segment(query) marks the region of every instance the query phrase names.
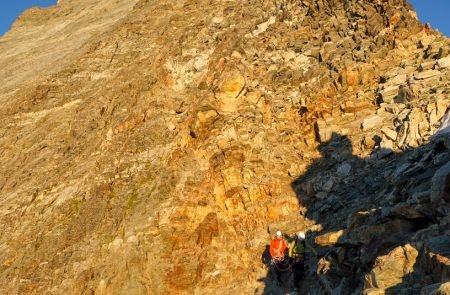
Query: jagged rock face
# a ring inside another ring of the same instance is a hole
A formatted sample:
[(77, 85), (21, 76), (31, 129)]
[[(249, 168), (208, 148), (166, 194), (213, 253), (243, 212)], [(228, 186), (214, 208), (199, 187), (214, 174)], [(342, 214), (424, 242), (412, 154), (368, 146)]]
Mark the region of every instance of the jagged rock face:
[[(306, 290), (348, 293), (375, 292), (418, 292), (437, 289), (449, 278), (448, 228), (448, 139), (444, 135), (429, 142), (449, 108), (449, 40), (419, 23), (406, 1), (203, 1), (100, 1), (66, 0), (49, 9), (34, 9), (26, 12), (0, 42), (0, 124), (0, 222), (3, 234), (0, 239), (0, 293), (15, 294), (40, 293), (71, 294), (239, 294), (280, 292), (271, 280), (261, 256), (275, 229), (291, 234), (299, 230), (318, 232), (315, 240), (323, 256), (319, 261), (313, 260)], [(403, 257), (407, 266), (397, 273), (396, 257)], [(383, 273), (385, 264), (390, 266), (396, 277)]]

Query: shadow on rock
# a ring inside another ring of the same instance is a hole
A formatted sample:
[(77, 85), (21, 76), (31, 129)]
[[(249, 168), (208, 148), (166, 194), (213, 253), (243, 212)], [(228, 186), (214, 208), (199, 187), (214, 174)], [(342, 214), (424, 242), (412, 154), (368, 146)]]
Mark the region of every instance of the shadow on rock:
[[(450, 210), (449, 203), (450, 163), (449, 140), (448, 136), (435, 138), (430, 143), (413, 150), (397, 153), (390, 150), (377, 149), (369, 158), (361, 158), (353, 154), (352, 144), (348, 137), (334, 133), (331, 140), (320, 145), (319, 149), (321, 156), (308, 167), (306, 172), (292, 183), (292, 187), (305, 211), (305, 217), (316, 223), (311, 229), (315, 244), (321, 258), (314, 267), (315, 274), (304, 279), (314, 285), (304, 286), (303, 294), (319, 294), (323, 292), (331, 294), (432, 294), (436, 290), (446, 288), (444, 283), (450, 281)], [(272, 294), (268, 291), (264, 294)]]

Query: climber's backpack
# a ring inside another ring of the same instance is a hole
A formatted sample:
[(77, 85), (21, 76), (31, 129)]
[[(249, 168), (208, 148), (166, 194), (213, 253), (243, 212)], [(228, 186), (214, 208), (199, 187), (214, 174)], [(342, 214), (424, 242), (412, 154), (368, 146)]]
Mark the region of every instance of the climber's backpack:
[(293, 254), (296, 256), (303, 256), (305, 253), (305, 241), (303, 240), (296, 240), (293, 251)]

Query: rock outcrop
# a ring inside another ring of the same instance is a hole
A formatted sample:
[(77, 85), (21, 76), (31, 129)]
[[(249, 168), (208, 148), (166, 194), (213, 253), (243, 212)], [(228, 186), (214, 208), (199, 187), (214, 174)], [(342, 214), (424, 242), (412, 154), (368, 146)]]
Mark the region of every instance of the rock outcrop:
[[(0, 42), (0, 166), (2, 173), (0, 177), (0, 294), (276, 294), (281, 292), (262, 256), (274, 232), (280, 229), (289, 236), (303, 229), (319, 252), (319, 258), (309, 257), (303, 291), (336, 294), (431, 294), (447, 291), (450, 277), (449, 132), (450, 80), (449, 39), (420, 23), (407, 1), (346, 0), (290, 1), (123, 0), (113, 1), (60, 0), (57, 6), (46, 9), (34, 8), (24, 13)], [(282, 287), (289, 290), (288, 281)]]

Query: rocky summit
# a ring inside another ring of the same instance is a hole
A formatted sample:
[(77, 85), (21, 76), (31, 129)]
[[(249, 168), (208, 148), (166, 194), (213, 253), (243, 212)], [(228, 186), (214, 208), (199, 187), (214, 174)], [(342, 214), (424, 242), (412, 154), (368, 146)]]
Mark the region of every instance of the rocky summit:
[(406, 0), (59, 0), (57, 6), (27, 10), (0, 40), (0, 278), (0, 294), (287, 294), (293, 291), (292, 273), (287, 269), (278, 285), (267, 255), (272, 236), (280, 229), (289, 242), (301, 230), (318, 254), (307, 253), (300, 294), (450, 294), (450, 40), (420, 21)]

